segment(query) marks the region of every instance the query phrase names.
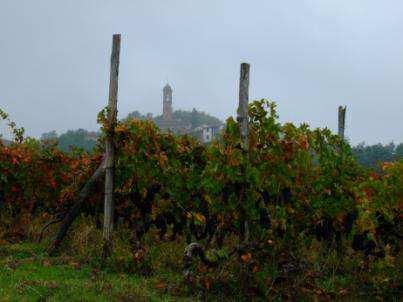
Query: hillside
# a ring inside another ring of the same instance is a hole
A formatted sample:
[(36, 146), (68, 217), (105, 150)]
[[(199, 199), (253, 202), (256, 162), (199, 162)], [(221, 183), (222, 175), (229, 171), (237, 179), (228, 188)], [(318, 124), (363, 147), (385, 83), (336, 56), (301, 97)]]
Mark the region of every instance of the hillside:
[[(207, 113), (194, 109), (191, 111), (183, 110), (179, 110), (173, 111), (172, 118), (175, 120), (179, 120), (186, 124), (190, 125), (192, 129), (196, 128), (203, 125), (218, 125), (222, 124), (222, 121), (216, 117)], [(127, 118), (135, 118), (143, 120), (151, 118), (155, 123), (159, 124), (163, 119), (163, 115), (158, 115), (154, 117), (144, 115), (138, 111), (133, 111), (127, 115)]]

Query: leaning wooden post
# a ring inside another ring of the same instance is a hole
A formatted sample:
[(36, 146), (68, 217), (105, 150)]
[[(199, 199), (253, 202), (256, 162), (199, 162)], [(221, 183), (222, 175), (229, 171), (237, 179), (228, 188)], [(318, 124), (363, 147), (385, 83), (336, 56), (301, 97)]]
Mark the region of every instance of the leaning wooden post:
[(339, 106), (338, 109), (338, 135), (344, 140), (345, 125), (346, 107), (347, 106)]
[(111, 241), (113, 226), (114, 214), (114, 201), (113, 197), (114, 187), (115, 150), (114, 147), (114, 131), (117, 120), (117, 106), (118, 84), (120, 45), (121, 38), (120, 34), (114, 34), (113, 39), (110, 72), (109, 97), (108, 103), (107, 120), (108, 123), (107, 128), (106, 144), (105, 184), (104, 217), (103, 240), (104, 238), (104, 257), (107, 257), (110, 253)]
[[(242, 63), (240, 70), (239, 97), (239, 103), (237, 113), (237, 121), (239, 126), (241, 139), (242, 147), (247, 159), (249, 160), (249, 119), (248, 115), (249, 95), (249, 81), (250, 65), (247, 63)], [(246, 183), (244, 183), (241, 189), (239, 199), (241, 215), (243, 221), (242, 226), (243, 239), (245, 242), (249, 240), (249, 226), (246, 217), (244, 206), (244, 201), (246, 194)], [(244, 176), (246, 172), (244, 167), (242, 167), (242, 172)]]
[(65, 216), (57, 234), (53, 241), (47, 250), (48, 254), (53, 254), (58, 248), (67, 234), (69, 229), (80, 212), (83, 205), (94, 188), (97, 182), (103, 177), (105, 170), (105, 159), (104, 159), (90, 178), (85, 184), (82, 188), (79, 194), (76, 198), (73, 205)]

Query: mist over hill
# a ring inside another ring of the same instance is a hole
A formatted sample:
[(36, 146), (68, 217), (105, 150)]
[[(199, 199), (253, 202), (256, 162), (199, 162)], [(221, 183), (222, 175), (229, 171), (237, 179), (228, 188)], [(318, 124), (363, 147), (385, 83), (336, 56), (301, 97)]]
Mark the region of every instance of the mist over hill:
[[(186, 124), (190, 125), (192, 129), (194, 129), (200, 126), (207, 125), (215, 125), (222, 124), (222, 121), (218, 118), (202, 111), (199, 111), (194, 108), (192, 111), (182, 110), (177, 110), (173, 111), (172, 116), (173, 120), (178, 120)], [(143, 114), (138, 111), (133, 111), (127, 115), (127, 118), (148, 119), (152, 120), (158, 124), (163, 121), (163, 115), (159, 115), (155, 116), (155, 117), (149, 114)]]

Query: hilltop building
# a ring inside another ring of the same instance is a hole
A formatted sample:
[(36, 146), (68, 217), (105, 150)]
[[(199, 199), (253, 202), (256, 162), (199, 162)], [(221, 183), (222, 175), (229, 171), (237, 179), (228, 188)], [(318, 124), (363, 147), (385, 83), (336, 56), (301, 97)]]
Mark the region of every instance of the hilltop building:
[(166, 83), (166, 85), (163, 89), (163, 112), (162, 119), (156, 121), (156, 122), (160, 129), (165, 130), (169, 130), (175, 133), (182, 134), (189, 133), (191, 130), (191, 125), (178, 119), (174, 119), (173, 116), (172, 99), (173, 91), (170, 85)]
[(173, 88), (168, 84), (166, 84), (163, 89), (162, 100), (162, 115), (153, 118), (151, 114), (147, 114), (147, 116), (143, 116), (137, 111), (132, 113), (131, 116), (135, 118), (139, 118), (152, 119), (162, 131), (170, 131), (177, 134), (190, 134), (204, 143), (208, 143), (218, 136), (220, 131), (223, 127), (223, 125), (218, 119), (201, 112), (197, 112), (196, 108), (192, 112), (180, 110), (173, 112)]
[(170, 85), (168, 83), (163, 89), (163, 119), (166, 121), (171, 121), (172, 119), (172, 89)]
[(192, 134), (199, 139), (204, 143), (208, 143), (212, 141), (212, 140), (220, 135), (220, 133), (224, 126), (223, 124), (218, 124), (216, 125), (203, 125), (198, 127), (194, 129), (193, 130)]

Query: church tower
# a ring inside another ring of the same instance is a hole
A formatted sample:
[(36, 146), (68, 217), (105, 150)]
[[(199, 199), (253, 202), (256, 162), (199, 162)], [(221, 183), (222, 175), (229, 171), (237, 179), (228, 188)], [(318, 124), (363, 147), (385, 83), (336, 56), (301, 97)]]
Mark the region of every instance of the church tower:
[(172, 119), (172, 89), (168, 83), (163, 89), (163, 120), (166, 121), (171, 121)]

